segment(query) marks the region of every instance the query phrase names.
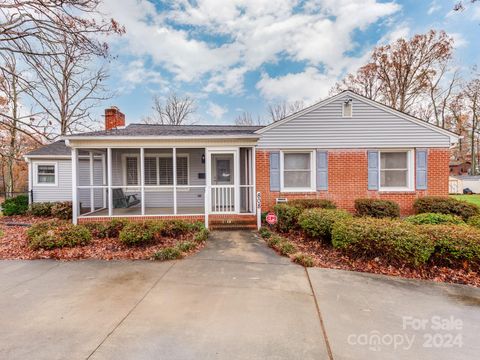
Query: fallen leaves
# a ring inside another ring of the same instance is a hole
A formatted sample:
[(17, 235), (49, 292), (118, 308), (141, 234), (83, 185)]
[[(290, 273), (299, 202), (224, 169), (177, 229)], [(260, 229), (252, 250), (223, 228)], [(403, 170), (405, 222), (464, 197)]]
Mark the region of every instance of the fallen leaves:
[[(188, 234), (174, 238), (163, 238), (157, 242), (143, 246), (129, 247), (122, 244), (116, 239), (112, 238), (100, 239), (93, 239), (89, 245), (70, 248), (64, 248), (48, 250), (33, 250), (29, 247), (26, 234), (28, 227), (18, 226), (6, 226), (0, 223), (0, 232), (4, 232), (0, 239), (0, 259), (51, 259), (66, 260), (89, 259), (116, 260), (120, 259), (135, 260), (143, 260), (150, 259), (153, 253), (166, 247), (174, 246), (183, 241), (192, 241), (195, 233)], [(196, 246), (187, 253), (189, 254), (197, 251), (204, 245), (196, 243)], [(33, 223), (38, 222), (37, 218), (33, 218), (29, 220)], [(25, 217), (22, 217), (22, 224), (26, 221)], [(14, 219), (17, 221), (21, 219)]]
[(295, 243), (299, 250), (304, 253), (311, 255), (315, 260), (315, 266), (325, 268), (346, 270), (364, 272), (394, 276), (413, 279), (422, 279), (443, 282), (463, 284), (480, 287), (480, 274), (465, 267), (462, 269), (453, 269), (445, 267), (430, 266), (426, 266), (419, 268), (411, 268), (406, 266), (398, 267), (388, 263), (380, 258), (376, 258), (372, 260), (360, 259), (352, 259), (329, 245), (319, 241), (307, 239), (299, 232), (285, 235), (288, 239)]

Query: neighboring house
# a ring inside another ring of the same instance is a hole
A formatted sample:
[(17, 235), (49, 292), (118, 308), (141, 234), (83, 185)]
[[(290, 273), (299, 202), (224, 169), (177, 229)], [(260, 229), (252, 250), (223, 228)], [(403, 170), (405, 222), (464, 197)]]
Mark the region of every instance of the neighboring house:
[(411, 213), (414, 199), (427, 195), (448, 195), (448, 187), (450, 147), (460, 138), (453, 133), (348, 91), (332, 97), (265, 127), (196, 125), (178, 126), (131, 124), (126, 127), (124, 115), (115, 107), (105, 111), (106, 130), (73, 135), (28, 154), (30, 187), (33, 193), (33, 201), (73, 200), (75, 221), (103, 221), (112, 217), (148, 218), (153, 217), (179, 217), (211, 221), (239, 219), (255, 221), (257, 193), (261, 194), (261, 211), (271, 210), (275, 202), (300, 198), (330, 198), (340, 207), (352, 210), (355, 199), (367, 197), (393, 200), (399, 203), (403, 214)]
[(457, 160), (453, 160), (449, 162), (450, 175), (454, 176), (459, 175), (467, 175), (469, 172), (471, 168), (471, 162), (467, 160), (465, 161)]

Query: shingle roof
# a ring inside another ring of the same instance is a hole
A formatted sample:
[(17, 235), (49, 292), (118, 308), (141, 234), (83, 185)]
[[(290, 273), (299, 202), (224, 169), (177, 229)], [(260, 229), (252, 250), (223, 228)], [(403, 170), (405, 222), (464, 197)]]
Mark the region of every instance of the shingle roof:
[(27, 158), (29, 156), (67, 156), (71, 155), (71, 149), (66, 146), (64, 140), (60, 140), (44, 146), (36, 150), (30, 152), (26, 154)]
[(76, 134), (73, 136), (84, 136), (88, 137), (101, 136), (180, 136), (211, 136), (234, 135), (253, 135), (256, 130), (262, 128), (262, 126), (247, 126), (225, 125), (161, 125), (139, 124), (131, 124), (124, 128), (121, 128)]

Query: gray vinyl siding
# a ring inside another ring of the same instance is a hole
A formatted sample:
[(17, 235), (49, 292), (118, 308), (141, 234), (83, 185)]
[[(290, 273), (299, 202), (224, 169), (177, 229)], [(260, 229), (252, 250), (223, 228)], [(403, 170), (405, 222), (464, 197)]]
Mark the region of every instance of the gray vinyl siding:
[(275, 127), (262, 133), (258, 143), (258, 148), (303, 148), (307, 147), (327, 149), (332, 148), (373, 148), (428, 147), (450, 147), (450, 142), (449, 136), (408, 120), (372, 105), (357, 98), (353, 98), (353, 116), (349, 118), (342, 117), (342, 107), (345, 100), (352, 97), (347, 94), (334, 101)]
[[(33, 201), (38, 202), (70, 201), (72, 200), (72, 184), (71, 179), (72, 177), (71, 160), (49, 159), (43, 159), (41, 160), (31, 160), (32, 181)], [(56, 186), (41, 186), (35, 185), (35, 178), (34, 180), (35, 173), (34, 168), (36, 163), (43, 163), (46, 162), (57, 162), (57, 171), (58, 177)]]

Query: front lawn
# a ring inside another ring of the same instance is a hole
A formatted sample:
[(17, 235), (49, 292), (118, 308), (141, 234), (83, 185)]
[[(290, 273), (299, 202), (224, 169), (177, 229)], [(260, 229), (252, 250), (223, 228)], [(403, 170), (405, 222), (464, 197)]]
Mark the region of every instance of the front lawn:
[(458, 200), (466, 201), (475, 205), (480, 206), (480, 194), (475, 194), (471, 195), (452, 195), (450, 196)]

